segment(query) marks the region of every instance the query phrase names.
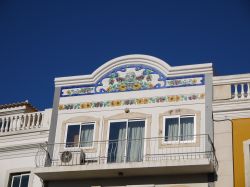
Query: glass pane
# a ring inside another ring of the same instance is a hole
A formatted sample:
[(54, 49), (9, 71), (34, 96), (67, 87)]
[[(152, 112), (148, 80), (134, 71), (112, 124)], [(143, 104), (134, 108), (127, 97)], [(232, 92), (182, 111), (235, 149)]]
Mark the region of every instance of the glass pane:
[(192, 117), (184, 117), (180, 118), (180, 132), (181, 140), (184, 141), (189, 140), (193, 140), (194, 138), (194, 117), (190, 116)]
[(94, 124), (87, 125), (85, 124), (81, 126), (81, 131), (80, 146), (83, 147), (92, 147), (93, 141), (93, 140)]
[(108, 160), (106, 160), (110, 163), (111, 162), (123, 162), (124, 160), (125, 146), (126, 140), (125, 142), (126, 134), (126, 121), (122, 122), (111, 122), (110, 125), (109, 139), (108, 152)]
[(22, 175), (21, 182), (21, 183), (20, 187), (28, 187), (29, 177), (29, 175)]
[(165, 141), (178, 141), (178, 137), (179, 123), (179, 118), (166, 118), (165, 121)]
[(20, 177), (21, 179), (20, 175), (16, 176), (13, 176), (12, 179), (12, 186), (10, 187), (19, 187), (20, 183)]
[(145, 121), (130, 121), (128, 122), (127, 145), (127, 161), (130, 162), (138, 162), (143, 160), (144, 141), (145, 125)]
[(79, 142), (79, 135), (80, 125), (69, 125), (68, 128), (66, 142), (66, 147), (77, 147)]

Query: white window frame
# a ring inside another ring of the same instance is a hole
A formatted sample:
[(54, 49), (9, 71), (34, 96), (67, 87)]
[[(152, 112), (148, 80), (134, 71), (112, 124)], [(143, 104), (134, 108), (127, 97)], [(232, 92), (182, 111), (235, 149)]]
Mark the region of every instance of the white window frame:
[[(127, 144), (127, 140), (128, 126), (128, 122), (131, 121), (143, 121), (145, 122), (144, 133), (144, 139), (146, 139), (147, 131), (147, 119), (145, 118), (135, 118), (133, 119), (126, 119), (110, 120), (108, 122), (107, 138), (108, 140), (107, 140), (109, 143), (109, 138), (110, 130), (111, 123), (120, 122), (126, 122), (126, 132), (125, 136), (126, 146)], [(143, 159), (142, 162), (144, 162), (144, 159), (146, 155), (146, 141), (144, 141)], [(106, 151), (106, 155), (108, 155), (108, 148), (109, 148), (107, 145)], [(127, 155), (127, 145), (125, 148), (125, 155)], [(127, 163), (125, 159), (124, 160), (122, 163)], [(108, 158), (107, 156), (106, 163), (108, 159)]]
[(250, 186), (250, 177), (249, 179), (250, 175), (250, 139), (249, 139), (243, 142), (244, 161), (244, 165), (245, 171), (244, 169), (245, 175), (245, 185), (246, 187)]
[[(14, 180), (13, 180), (15, 177), (20, 176), (20, 182), (19, 187), (20, 187), (20, 186), (22, 182), (22, 177), (25, 176), (29, 176), (29, 181), (30, 179), (30, 173), (21, 173), (19, 174), (11, 174), (11, 186), (9, 187), (13, 187), (13, 184)], [(29, 183), (28, 181), (28, 185), (29, 187)]]
[[(194, 143), (196, 140), (196, 115), (194, 114), (187, 114), (185, 115), (177, 115), (167, 116), (163, 116), (163, 144), (171, 144), (188, 143)], [(194, 130), (193, 139), (191, 140), (180, 140), (180, 119), (185, 117), (193, 117), (194, 121)], [(170, 119), (173, 118), (178, 118), (178, 140), (174, 141), (166, 141), (165, 138), (165, 133), (166, 119)]]
[[(90, 149), (94, 147), (94, 142), (96, 130), (96, 122), (81, 122), (77, 123), (68, 123), (66, 124), (66, 128), (64, 140), (65, 144), (64, 145), (64, 149), (79, 149), (77, 148), (86, 149)], [(80, 134), (82, 125), (94, 125), (93, 133), (93, 137), (92, 142), (93, 142), (91, 147), (81, 147), (80, 144), (80, 137), (81, 139)], [(66, 147), (67, 143), (67, 138), (68, 130), (69, 126), (73, 126), (74, 125), (78, 125), (80, 126), (79, 131), (79, 133), (78, 146), (70, 147)]]

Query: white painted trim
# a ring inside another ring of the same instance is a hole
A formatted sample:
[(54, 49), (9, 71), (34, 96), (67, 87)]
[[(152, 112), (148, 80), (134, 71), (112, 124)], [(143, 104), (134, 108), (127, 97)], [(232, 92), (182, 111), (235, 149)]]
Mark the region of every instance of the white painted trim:
[(220, 120), (231, 119), (246, 118), (250, 118), (250, 100), (239, 100), (235, 101), (231, 100), (227, 100), (225, 101), (219, 101), (213, 102), (213, 111), (214, 117)]
[[(64, 137), (64, 146), (63, 146), (65, 150), (70, 149), (75, 149), (73, 148), (80, 149), (78, 148), (83, 149), (89, 149), (94, 148), (94, 143), (93, 143), (91, 147), (80, 147), (80, 142), (81, 144), (80, 140), (81, 126), (86, 124), (87, 125), (94, 125), (93, 133), (93, 137), (92, 141), (94, 142), (94, 139), (96, 132), (95, 133), (96, 129), (96, 123), (95, 121), (92, 121), (88, 122), (83, 122), (67, 123), (66, 125), (66, 129)], [(79, 134), (78, 145), (77, 147), (66, 147), (67, 141), (66, 143), (67, 138), (68, 128), (69, 126), (73, 126), (74, 125), (78, 125), (80, 126), (79, 130)]]
[[(112, 120), (108, 120), (107, 138), (108, 140), (106, 141), (109, 141), (110, 127), (110, 123), (121, 122), (126, 122), (126, 135), (125, 140), (127, 141), (127, 136), (128, 126), (128, 122), (131, 121), (143, 121), (145, 122), (144, 133), (144, 139), (148, 137), (146, 137), (147, 133), (147, 124), (148, 122), (146, 118), (136, 118), (134, 119), (120, 119)], [(146, 152), (146, 140), (144, 143), (143, 158), (145, 158)], [(127, 152), (127, 146), (125, 146), (125, 155), (127, 155), (126, 150)], [(108, 155), (108, 147), (107, 145), (106, 152), (105, 154)], [(106, 163), (108, 159), (109, 158), (107, 158)], [(126, 145), (127, 145), (127, 143), (126, 141)], [(126, 160), (123, 161), (126, 162)], [(144, 160), (141, 161), (144, 162)]]
[(244, 156), (245, 170), (245, 187), (250, 187), (250, 139), (245, 141), (244, 140), (243, 145)]
[[(187, 114), (183, 115), (175, 115), (167, 116), (163, 116), (163, 124), (162, 122), (163, 128), (162, 126), (163, 133), (163, 137), (162, 144), (177, 144), (181, 143), (179, 144), (191, 143), (195, 143), (196, 141), (196, 136), (195, 136), (197, 132), (196, 131), (196, 126), (197, 128), (196, 122), (197, 118), (196, 120), (196, 115), (194, 114)], [(178, 123), (179, 121), (178, 128), (178, 139), (180, 136), (180, 119), (183, 117), (193, 117), (194, 119), (194, 132), (193, 136), (194, 138), (193, 140), (181, 141), (179, 139), (176, 141), (165, 141), (165, 119), (174, 118), (178, 118)]]
[(2, 134), (0, 132), (0, 139), (1, 137), (12, 136), (24, 134), (28, 134), (31, 133), (40, 132), (42, 133), (44, 131), (49, 131), (49, 127), (42, 127), (40, 128), (27, 129), (16, 131), (14, 131), (6, 132)]
[(33, 187), (34, 172), (33, 174), (32, 172), (34, 168), (30, 167), (26, 167), (28, 168), (21, 168), (11, 169), (6, 172), (4, 183), (4, 187), (8, 187), (8, 183), (10, 178), (10, 175), (16, 173), (29, 173), (30, 176), (29, 181), (28, 187)]
[(241, 74), (233, 75), (221, 76), (217, 76), (213, 77), (213, 83), (214, 87), (216, 85), (225, 85), (239, 83), (243, 83), (250, 82), (250, 73), (246, 74)]
[(63, 77), (55, 78), (55, 85), (56, 87), (67, 86), (75, 85), (88, 84), (93, 84), (98, 80), (106, 73), (110, 71), (114, 68), (118, 67), (122, 65), (137, 64), (142, 64), (154, 67), (155, 68), (164, 74), (170, 77), (176, 76), (195, 75), (199, 74), (212, 73), (212, 65), (211, 63), (203, 64), (189, 65), (172, 67), (170, 66), (164, 61), (158, 58), (151, 56), (147, 55), (136, 54), (132, 55), (127, 55), (116, 58), (111, 60), (107, 62), (101, 66), (91, 74), (89, 75), (73, 76), (67, 77)]

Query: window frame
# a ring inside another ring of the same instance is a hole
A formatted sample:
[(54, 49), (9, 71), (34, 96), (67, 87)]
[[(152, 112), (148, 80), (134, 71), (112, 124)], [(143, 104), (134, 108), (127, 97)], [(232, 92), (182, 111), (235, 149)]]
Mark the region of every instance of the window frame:
[(22, 177), (25, 176), (29, 176), (28, 182), (28, 186), (26, 187), (29, 187), (30, 179), (31, 175), (30, 172), (23, 172), (19, 173), (11, 173), (10, 176), (10, 182), (9, 187), (13, 187), (13, 184), (14, 180), (13, 179), (18, 176), (20, 176), (20, 182), (19, 187), (20, 187), (20, 186), (22, 182)]
[[(80, 122), (68, 123), (66, 124), (66, 128), (64, 140), (64, 149), (80, 149), (78, 148), (85, 149), (90, 149), (94, 148), (94, 142), (96, 130), (96, 123), (95, 121), (92, 121), (88, 122)], [(80, 144), (80, 138), (81, 140), (80, 134), (82, 126), (83, 125), (94, 125), (93, 132), (92, 143), (93, 141), (92, 146), (88, 147), (81, 147)], [(79, 133), (78, 146), (70, 147), (65, 146), (67, 145), (67, 140), (68, 130), (69, 126), (73, 126), (74, 125), (78, 125), (80, 126), (79, 131)]]
[[(111, 123), (120, 122), (126, 122), (126, 135), (125, 135), (126, 137), (124, 141), (126, 142), (125, 151), (125, 155), (127, 155), (127, 143), (128, 137), (127, 139), (128, 133), (128, 125), (129, 121), (143, 121), (145, 122), (144, 133), (144, 140), (145, 140), (148, 138), (146, 137), (147, 133), (147, 123), (148, 119), (146, 118), (135, 118), (127, 119), (121, 118), (123, 119), (116, 119), (108, 120), (107, 138), (107, 141), (109, 141), (110, 129)], [(146, 152), (146, 142), (148, 141), (144, 141), (143, 152), (143, 158), (145, 158)], [(108, 149), (109, 147), (107, 146), (105, 155), (108, 155)], [(127, 163), (125, 158), (124, 161), (121, 163)], [(106, 159), (106, 163), (107, 161), (109, 159)], [(144, 162), (144, 159), (141, 161)]]
[[(196, 114), (186, 114), (184, 115), (175, 115), (167, 116), (163, 116), (163, 126), (162, 130), (163, 134), (163, 144), (171, 144), (188, 143), (195, 143), (196, 141)], [(180, 125), (181, 127), (180, 120), (181, 118), (185, 118), (183, 117), (193, 117), (194, 123), (194, 128), (193, 139), (191, 140), (180, 140), (181, 135), (180, 134)], [(178, 140), (170, 141), (172, 140), (168, 141), (168, 139), (166, 142), (165, 138), (166, 137), (165, 135), (166, 123), (166, 119), (170, 119), (172, 118), (178, 118)]]

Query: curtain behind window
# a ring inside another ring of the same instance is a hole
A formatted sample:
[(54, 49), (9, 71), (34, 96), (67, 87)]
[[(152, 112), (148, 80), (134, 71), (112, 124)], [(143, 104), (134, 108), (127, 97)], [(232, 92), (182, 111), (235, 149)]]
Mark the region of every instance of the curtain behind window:
[(178, 141), (178, 137), (179, 133), (178, 135), (179, 127), (179, 118), (165, 118), (165, 141)]
[(126, 136), (126, 122), (113, 122), (111, 123), (110, 124), (109, 142), (108, 149), (108, 162), (124, 162), (125, 150), (126, 140), (125, 142)]
[(144, 141), (145, 121), (129, 121), (128, 124), (128, 128), (127, 147), (127, 161), (130, 162), (135, 162), (142, 161), (143, 159)]
[(181, 118), (180, 119), (180, 133), (181, 139), (182, 141), (189, 140), (193, 140), (194, 136), (193, 138), (194, 132), (194, 117), (183, 117)]
[(93, 137), (94, 129), (94, 125), (92, 124), (88, 125), (84, 124), (85, 125), (81, 125), (81, 130), (80, 143), (80, 147), (91, 147), (93, 143)]

